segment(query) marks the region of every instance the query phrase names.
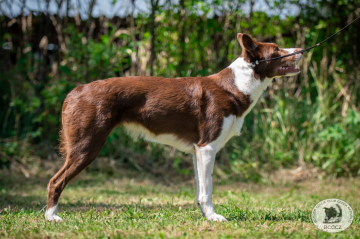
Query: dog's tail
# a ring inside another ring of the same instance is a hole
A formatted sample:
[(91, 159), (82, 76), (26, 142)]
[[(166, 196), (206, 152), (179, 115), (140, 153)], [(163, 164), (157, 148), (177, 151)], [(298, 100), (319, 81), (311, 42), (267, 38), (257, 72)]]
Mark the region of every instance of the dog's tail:
[(62, 127), (59, 132), (59, 144), (57, 148), (59, 153), (61, 156), (61, 157), (65, 159), (66, 157), (66, 145), (65, 136), (63, 132), (63, 131)]
[(63, 159), (66, 159), (67, 153), (67, 151), (66, 138), (64, 125), (65, 121), (64, 113), (66, 109), (67, 104), (66, 99), (63, 104), (62, 111), (61, 128), (59, 132), (59, 144), (57, 148), (58, 148), (59, 153)]

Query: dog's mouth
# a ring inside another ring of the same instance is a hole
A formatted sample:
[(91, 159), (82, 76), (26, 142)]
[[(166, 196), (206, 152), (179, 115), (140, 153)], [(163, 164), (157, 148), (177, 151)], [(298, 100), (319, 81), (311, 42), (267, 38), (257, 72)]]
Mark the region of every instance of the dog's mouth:
[(282, 76), (295, 75), (300, 73), (300, 70), (297, 65), (298, 61), (290, 61), (292, 62), (287, 62), (283, 64), (283, 65), (279, 67), (277, 71), (277, 75)]

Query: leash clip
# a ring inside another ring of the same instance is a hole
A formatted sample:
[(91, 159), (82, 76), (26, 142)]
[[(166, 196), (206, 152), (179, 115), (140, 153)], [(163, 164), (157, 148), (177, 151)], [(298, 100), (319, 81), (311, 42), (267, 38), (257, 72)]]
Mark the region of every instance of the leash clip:
[(252, 68), (255, 68), (257, 64), (258, 66), (259, 64), (258, 60), (254, 61), (256, 62), (250, 63), (252, 64)]

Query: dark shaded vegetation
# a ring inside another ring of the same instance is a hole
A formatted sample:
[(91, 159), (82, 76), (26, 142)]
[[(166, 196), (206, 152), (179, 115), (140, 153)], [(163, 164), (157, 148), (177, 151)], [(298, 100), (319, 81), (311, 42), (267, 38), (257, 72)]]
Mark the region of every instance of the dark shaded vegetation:
[[(61, 107), (66, 94), (77, 85), (105, 78), (129, 75), (154, 75), (168, 77), (209, 75), (226, 67), (241, 54), (241, 50), (236, 39), (236, 33), (241, 32), (250, 34), (258, 40), (276, 42), (282, 47), (308, 47), (324, 39), (358, 16), (360, 1), (305, 1), (301, 3), (290, 1), (264, 1), (265, 11), (256, 10), (254, 1), (146, 1), (148, 12), (133, 14), (137, 7), (137, 1), (130, 1), (128, 14), (124, 17), (108, 18), (102, 15), (96, 18), (91, 15), (96, 0), (85, 1), (78, 5), (69, 5), (69, 1), (55, 1), (56, 5), (67, 9), (65, 14), (51, 14), (47, 0), (42, 1), (44, 8), (40, 13), (26, 11), (27, 5), (26, 0), (22, 2), (21, 15), (9, 17), (3, 14), (0, 18), (0, 166), (21, 171), (26, 175), (39, 172), (43, 161), (59, 159), (56, 148), (60, 126)], [(281, 167), (314, 166), (331, 175), (340, 176), (357, 176), (360, 172), (360, 114), (359, 110), (360, 90), (360, 34), (358, 21), (336, 37), (305, 54), (301, 74), (295, 77), (276, 79), (246, 119), (241, 137), (233, 138), (218, 155), (216, 173), (221, 179), (236, 176), (256, 181), (260, 180), (262, 171), (270, 171)], [(189, 175), (192, 168), (191, 157), (168, 147), (133, 139), (126, 135), (123, 129), (117, 128), (110, 136), (100, 155), (121, 166), (158, 175), (176, 171), (180, 174)], [(87, 18), (69, 14), (70, 9), (87, 8)], [(92, 166), (91, 171), (101, 170)]]

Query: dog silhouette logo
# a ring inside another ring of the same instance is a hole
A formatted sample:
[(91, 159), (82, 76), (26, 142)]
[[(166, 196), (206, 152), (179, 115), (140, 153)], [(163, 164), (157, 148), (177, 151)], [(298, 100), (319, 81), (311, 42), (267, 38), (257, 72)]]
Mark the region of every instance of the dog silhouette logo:
[(324, 207), (325, 212), (325, 216), (326, 215), (324, 220), (323, 223), (337, 223), (341, 222), (342, 216), (342, 210), (340, 205), (339, 204), (335, 204), (332, 206), (328, 207)]
[(350, 205), (344, 201), (337, 199), (331, 198), (333, 199), (326, 199), (320, 202), (314, 207), (312, 211), (311, 218), (315, 226), (321, 230), (327, 232), (334, 233), (342, 231), (349, 227), (353, 221), (354, 213)]

